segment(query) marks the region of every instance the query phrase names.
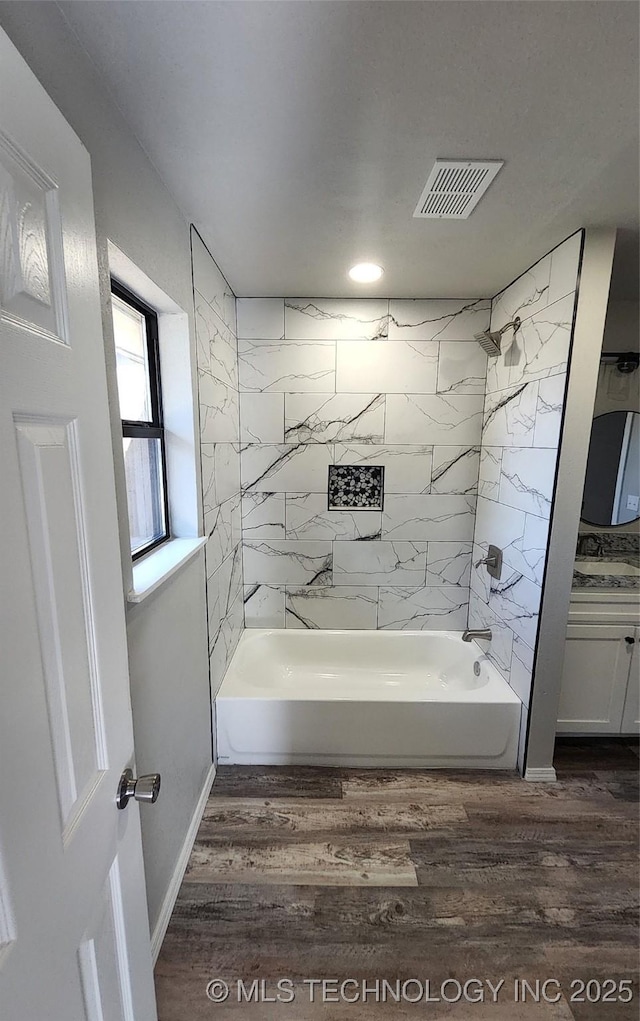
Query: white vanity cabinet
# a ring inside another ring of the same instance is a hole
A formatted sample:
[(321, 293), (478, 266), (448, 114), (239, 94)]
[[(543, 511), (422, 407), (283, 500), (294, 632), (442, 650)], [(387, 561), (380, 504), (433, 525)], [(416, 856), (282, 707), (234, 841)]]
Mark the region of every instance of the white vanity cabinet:
[(557, 730), (559, 734), (633, 734), (640, 732), (640, 610), (637, 594), (615, 593), (615, 599), (604, 604), (601, 593), (580, 593), (572, 599), (567, 636)]

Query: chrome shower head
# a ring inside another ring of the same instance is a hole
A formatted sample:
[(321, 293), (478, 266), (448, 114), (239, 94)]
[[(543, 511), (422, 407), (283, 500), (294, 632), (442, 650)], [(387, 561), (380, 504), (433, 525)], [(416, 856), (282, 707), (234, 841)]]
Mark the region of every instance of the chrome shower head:
[(479, 333), (475, 334), (475, 339), (488, 356), (496, 356), (500, 354), (501, 340), (501, 332), (492, 332), (487, 330)]
[(517, 316), (514, 320), (504, 325), (500, 330), (496, 331), (486, 330), (474, 335), (475, 339), (486, 353), (490, 356), (496, 356), (500, 354), (501, 348), (501, 340), (502, 336), (508, 329), (513, 328), (515, 336), (519, 329), (521, 324), (521, 319)]

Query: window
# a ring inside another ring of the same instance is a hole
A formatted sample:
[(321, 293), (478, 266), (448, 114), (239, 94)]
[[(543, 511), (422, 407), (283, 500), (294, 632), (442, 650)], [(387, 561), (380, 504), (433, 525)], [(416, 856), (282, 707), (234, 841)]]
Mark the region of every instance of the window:
[(165, 445), (162, 410), (158, 340), (158, 320), (156, 312), (114, 280), (112, 284), (112, 306), (120, 413), (122, 421), (124, 459), (132, 556), (135, 560), (169, 538), (169, 523), (166, 478)]

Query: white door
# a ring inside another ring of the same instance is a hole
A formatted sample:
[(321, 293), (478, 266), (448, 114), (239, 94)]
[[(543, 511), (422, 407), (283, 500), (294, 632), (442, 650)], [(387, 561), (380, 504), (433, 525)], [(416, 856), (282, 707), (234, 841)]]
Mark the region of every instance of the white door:
[(557, 728), (558, 733), (620, 733), (627, 688), (632, 647), (626, 640), (634, 631), (627, 625), (573, 624), (568, 626)]
[(119, 812), (114, 801), (119, 777), (133, 754), (123, 598), (102, 337), (89, 155), (4, 33), (0, 32), (0, 558), (2, 572), (0, 726), (0, 1015), (3, 1021), (151, 1021), (156, 1018), (137, 804)]
[(638, 734), (640, 730), (640, 628), (628, 629), (628, 637), (633, 637), (633, 644), (628, 643), (631, 659), (627, 692), (621, 730), (622, 734)]

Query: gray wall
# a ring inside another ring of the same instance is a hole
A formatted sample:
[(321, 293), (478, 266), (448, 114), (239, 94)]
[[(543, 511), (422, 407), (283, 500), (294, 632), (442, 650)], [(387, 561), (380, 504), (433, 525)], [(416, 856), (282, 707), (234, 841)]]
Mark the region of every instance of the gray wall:
[(161, 796), (152, 810), (141, 805), (144, 860), (152, 931), (170, 881), (211, 762), (211, 744), (209, 723), (209, 697), (206, 670), (206, 625), (203, 563), (202, 555), (190, 561), (162, 587), (142, 603), (132, 607), (128, 615), (128, 637), (134, 734), (138, 770), (145, 772), (160, 770), (162, 777)]
[[(54, 3), (0, 3), (0, 23), (89, 151), (91, 158), (107, 349), (111, 338), (107, 246), (108, 238), (185, 311), (193, 310), (188, 225), (120, 114)], [(154, 927), (211, 762), (203, 557), (202, 553), (145, 602), (129, 612), (128, 627), (134, 731), (138, 770), (163, 773), (163, 793), (153, 810), (141, 812), (150, 924)], [(127, 512), (123, 499), (120, 428), (116, 403), (111, 402), (121, 516)], [(127, 548), (122, 551), (126, 587), (130, 576), (130, 560)], [(110, 391), (115, 396), (114, 367), (109, 359)]]
[(637, 300), (617, 300), (613, 299), (608, 302), (603, 343), (603, 351), (621, 352), (640, 350), (640, 307)]
[[(284, 298), (238, 300), (238, 318), (245, 606), (247, 627), (311, 628), (462, 629), (467, 623), (471, 545), (475, 517), (479, 451), (487, 358), (473, 337), (488, 326), (489, 302), (483, 299), (433, 299), (425, 300)], [(384, 506), (382, 510), (328, 510), (328, 466), (384, 466)]]
[(192, 229), (193, 284), (195, 304), (204, 518), (204, 533), (207, 537), (206, 553), (207, 597), (211, 694), (215, 697), (243, 628), (240, 473), (239, 436), (239, 403), (235, 296), (197, 232)]
[(523, 322), (515, 337), (511, 329), (504, 334), (502, 353), (489, 361), (483, 426), (478, 505), (474, 541), (473, 563), (484, 557), (491, 542), (503, 550), (504, 562), (501, 580), (491, 579), (484, 565), (472, 569), (469, 622), (474, 627), (490, 626), (494, 636), (487, 653), (528, 707), (548, 539), (558, 449), (565, 397), (567, 365), (570, 349), (582, 237), (581, 231), (558, 246), (492, 300), (491, 327), (498, 330), (518, 316)]

